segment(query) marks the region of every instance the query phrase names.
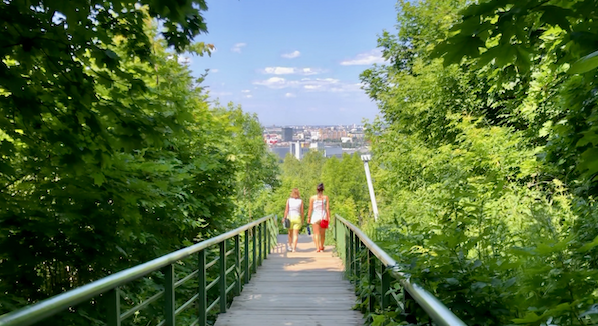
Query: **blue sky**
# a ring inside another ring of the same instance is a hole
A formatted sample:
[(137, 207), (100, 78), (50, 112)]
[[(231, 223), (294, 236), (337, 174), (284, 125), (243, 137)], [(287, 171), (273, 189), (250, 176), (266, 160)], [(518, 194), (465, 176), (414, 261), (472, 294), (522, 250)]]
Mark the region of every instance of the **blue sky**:
[(395, 0), (344, 1), (334, 0), (208, 0), (209, 9), (205, 14), (209, 33), (195, 39), (216, 45), (216, 50), (211, 57), (192, 57), (190, 66), (196, 76), (210, 68), (210, 72), (204, 83), (210, 91), (210, 98), (224, 104), (231, 101), (242, 106), (243, 110), (257, 113), (260, 121), (264, 126), (287, 125), (360, 124), (363, 118), (372, 119), (378, 114), (377, 107), (359, 87), (359, 74), (374, 63), (381, 63), (380, 53), (376, 48), (377, 36), (384, 30), (394, 31), (396, 22)]

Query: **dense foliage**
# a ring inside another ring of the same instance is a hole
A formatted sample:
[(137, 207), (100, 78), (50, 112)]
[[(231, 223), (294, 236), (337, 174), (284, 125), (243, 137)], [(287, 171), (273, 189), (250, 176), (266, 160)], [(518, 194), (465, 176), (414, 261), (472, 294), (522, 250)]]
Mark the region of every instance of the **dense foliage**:
[[(437, 296), (469, 325), (589, 325), (598, 322), (596, 282), (598, 276), (596, 212), (595, 206), (597, 162), (596, 149), (596, 45), (596, 1), (524, 1), (492, 0), (473, 3), (465, 0), (422, 0), (414, 2), (398, 1), (398, 34), (384, 32), (378, 40), (389, 63), (366, 70), (362, 75), (366, 91), (379, 105), (382, 117), (371, 126), (375, 186), (381, 207), (381, 221), (377, 226), (370, 222), (365, 228), (404, 265), (405, 271)], [(387, 318), (401, 324), (400, 315), (388, 313)]]
[[(200, 55), (209, 54), (212, 45), (191, 42), (195, 36), (207, 30), (200, 13), (207, 9), (204, 1), (81, 2), (41, 1), (2, 1), (0, 7), (0, 147), (0, 314), (141, 263), (226, 230), (249, 219), (263, 216), (263, 205), (251, 203), (276, 182), (277, 167), (261, 138), (261, 128), (256, 116), (245, 113), (238, 107), (209, 107), (206, 91), (200, 86), (203, 78), (194, 79), (187, 67), (178, 63), (178, 52), (186, 51)], [(138, 285), (128, 296), (156, 287), (148, 283)], [(90, 320), (99, 315), (92, 310), (78, 312)]]

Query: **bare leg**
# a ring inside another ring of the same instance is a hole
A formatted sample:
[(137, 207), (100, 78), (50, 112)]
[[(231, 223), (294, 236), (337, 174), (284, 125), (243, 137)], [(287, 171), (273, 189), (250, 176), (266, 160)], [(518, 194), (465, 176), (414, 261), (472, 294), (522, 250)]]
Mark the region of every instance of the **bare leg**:
[(299, 231), (298, 229), (294, 229), (293, 231), (293, 235), (292, 250), (295, 251), (296, 251), (297, 244), (298, 240), (298, 235)]
[(320, 251), (320, 228), (319, 223), (314, 223), (313, 225), (312, 223), (313, 232), (313, 236), (312, 237), (317, 251)]
[(288, 247), (291, 247), (292, 243), (292, 234), (293, 230), (289, 228), (288, 231)]
[(326, 229), (324, 228), (320, 228), (320, 249), (323, 250), (324, 250), (325, 239), (326, 233)]

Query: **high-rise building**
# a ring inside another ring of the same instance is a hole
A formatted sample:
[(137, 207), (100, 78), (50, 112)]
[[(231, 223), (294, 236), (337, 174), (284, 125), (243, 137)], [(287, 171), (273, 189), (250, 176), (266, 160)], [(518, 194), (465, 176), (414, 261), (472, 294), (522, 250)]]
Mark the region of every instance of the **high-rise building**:
[(283, 141), (287, 142), (293, 140), (293, 129), (291, 128), (282, 128), (282, 135)]

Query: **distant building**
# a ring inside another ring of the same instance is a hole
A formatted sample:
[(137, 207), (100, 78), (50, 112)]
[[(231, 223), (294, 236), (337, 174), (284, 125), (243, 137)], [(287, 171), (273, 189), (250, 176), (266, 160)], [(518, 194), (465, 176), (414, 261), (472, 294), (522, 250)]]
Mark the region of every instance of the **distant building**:
[(319, 150), (324, 148), (324, 143), (320, 142), (311, 142), (309, 148), (313, 150)]
[(270, 151), (278, 155), (279, 159), (279, 162), (282, 162), (286, 156), (290, 151), (289, 152), (289, 147), (272, 147), (271, 146)]
[(334, 157), (341, 158), (342, 158), (343, 151), (342, 147), (338, 146), (332, 146), (328, 147), (324, 147), (324, 156), (328, 158)]
[(320, 140), (320, 133), (317, 131), (311, 131), (311, 140)]
[(270, 145), (278, 143), (279, 139), (279, 136), (276, 134), (264, 134), (263, 137), (265, 142)]
[(282, 140), (286, 142), (289, 142), (293, 140), (293, 129), (291, 128), (282, 128)]
[(363, 139), (364, 137), (364, 133), (356, 132), (357, 133), (352, 133), (348, 135), (348, 136), (352, 137), (356, 139)]
[(295, 157), (299, 156), (300, 158), (299, 159), (303, 158), (305, 154), (309, 151), (309, 148), (305, 148), (301, 146), (302, 145), (297, 146), (298, 142), (296, 143), (291, 143), (291, 145), (287, 147), (288, 146), (280, 147), (272, 147), (271, 146), (270, 151), (278, 155), (279, 159), (279, 162), (283, 162), (286, 156), (286, 155), (290, 154)]
[(325, 129), (320, 129), (319, 131), (321, 140), (339, 140), (343, 137), (347, 137), (347, 132), (344, 130), (337, 130), (333, 127)]
[(289, 150), (291, 154), (295, 156), (298, 160), (301, 160), (303, 156), (302, 153), (302, 147), (300, 142), (298, 141), (294, 143), (289, 144), (291, 145), (290, 146)]
[[(297, 142), (292, 142), (287, 146), (276, 146), (270, 147), (270, 151), (278, 155), (279, 159), (279, 162), (283, 162), (284, 158), (289, 154), (301, 161), (309, 151), (319, 151), (324, 157), (329, 158), (333, 157), (342, 158), (343, 153), (348, 151), (339, 146), (325, 146), (324, 143), (313, 143), (309, 144), (296, 141)], [(354, 150), (348, 153), (355, 152)]]

